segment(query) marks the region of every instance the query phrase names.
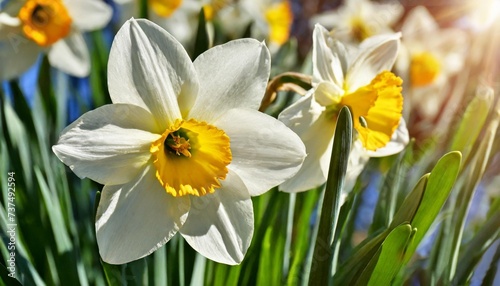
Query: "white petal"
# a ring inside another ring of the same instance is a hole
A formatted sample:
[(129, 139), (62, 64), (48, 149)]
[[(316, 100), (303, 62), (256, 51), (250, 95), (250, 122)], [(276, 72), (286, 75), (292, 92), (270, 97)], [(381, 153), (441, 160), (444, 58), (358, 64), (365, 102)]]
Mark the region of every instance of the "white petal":
[(345, 195), (352, 190), (360, 173), (362, 172), (369, 159), (369, 157), (366, 153), (364, 148), (360, 140), (353, 141), (353, 146), (349, 155), (349, 158), (346, 173), (344, 185), (342, 190)]
[(123, 264), (147, 256), (169, 241), (176, 233), (186, 220), (190, 204), (189, 197), (173, 197), (166, 192), (155, 177), (155, 168), (148, 165), (135, 179), (124, 185), (107, 185), (103, 189), (96, 216), (96, 236), (100, 254), (104, 262), (112, 264)]
[(254, 110), (244, 109), (232, 109), (216, 121), (214, 125), (224, 130), (230, 139), (232, 159), (229, 169), (234, 171), (243, 181), (247, 187), (251, 196), (257, 196), (267, 191), (271, 188), (278, 185), (295, 174), (299, 169), (305, 157), (305, 149), (304, 145), (299, 137), (281, 122), (265, 114)]
[(114, 103), (127, 103), (140, 106), (150, 111), (158, 122), (159, 126), (165, 129), (181, 117), (181, 111), (187, 113), (197, 94), (198, 85), (197, 78), (192, 62), (183, 47), (171, 35), (155, 24), (147, 20), (139, 19), (131, 19), (124, 24), (115, 37), (110, 53), (108, 64), (108, 84), (111, 98)]
[(341, 97), (344, 93), (344, 90), (340, 88), (336, 85), (330, 82), (324, 81), (325, 82), (320, 82), (316, 87), (314, 93), (314, 97), (317, 102), (325, 107), (333, 104), (337, 104), (340, 103)]
[(404, 8), (399, 2), (391, 1), (386, 3), (368, 2), (373, 7), (366, 12), (369, 12), (367, 23), (376, 27), (374, 28), (378, 28), (377, 31), (382, 31), (387, 29), (394, 25), (401, 17), (404, 12)]
[(346, 23), (346, 18), (342, 12), (340, 8), (339, 10), (332, 10), (326, 11), (316, 15), (312, 16), (309, 22), (311, 26), (317, 24), (319, 24), (324, 27), (330, 29), (337, 27), (344, 27)]
[(180, 232), (187, 242), (197, 251), (204, 256), (217, 262), (233, 265), (238, 264), (242, 261), (251, 241), (253, 235), (254, 225), (253, 208), (250, 196), (243, 182), (235, 173), (229, 172), (226, 178), (222, 183), (222, 187), (216, 190), (215, 193), (199, 197), (191, 196), (191, 209), (188, 217)]
[(401, 28), (402, 33), (405, 38), (422, 37), (426, 37), (430, 34), (432, 34), (440, 29), (438, 25), (432, 16), (424, 6), (418, 6), (410, 11), (407, 16)]
[(73, 23), (79, 30), (84, 31), (88, 31), (97, 30), (103, 28), (111, 19), (113, 11), (111, 7), (101, 0), (64, 0), (69, 13), (71, 15)]
[(371, 151), (367, 150), (366, 152), (368, 156), (373, 157), (382, 157), (392, 155), (401, 152), (406, 146), (409, 142), (409, 133), (404, 119), (402, 117), (397, 129), (392, 136), (390, 141), (387, 145), (382, 148), (378, 149), (375, 151)]
[(8, 40), (9, 38), (13, 36), (13, 34), (17, 34), (20, 36), (22, 32), (21, 27), (21, 22), (19, 18), (20, 17), (14, 17), (4, 12), (0, 12), (0, 41)]
[(313, 54), (312, 58), (313, 64), (313, 83), (316, 84), (322, 81), (328, 81), (335, 85), (338, 89), (342, 89), (344, 78), (344, 72), (347, 68), (346, 50), (342, 43), (332, 38), (327, 30), (319, 24), (316, 24), (313, 34)]
[(0, 80), (9, 80), (17, 77), (30, 68), (36, 61), (39, 55), (43, 50), (37, 45), (20, 34), (14, 33), (9, 33), (6, 40), (0, 40)]
[(159, 25), (176, 38), (187, 50), (191, 50), (194, 44), (194, 41), (197, 30), (198, 21), (198, 17), (202, 4), (200, 1), (184, 0), (181, 5), (173, 14), (168, 17), (161, 16), (150, 10), (149, 16), (151, 20)]
[(240, 107), (245, 108), (258, 109), (266, 89), (270, 71), (270, 56), (269, 51), (266, 46), (262, 43), (252, 39), (240, 39), (210, 49), (198, 57), (194, 62), (200, 81), (200, 93), (189, 116), (211, 123), (230, 109)]
[(387, 34), (374, 36), (363, 41), (360, 45), (359, 51), (346, 76), (346, 84), (349, 92), (352, 92), (363, 86), (369, 84), (376, 75), (385, 70), (390, 71), (397, 57), (400, 44), (401, 33), (395, 33), (391, 34)]
[(160, 137), (157, 126), (151, 114), (137, 106), (122, 104), (106, 105), (86, 113), (66, 128), (62, 133), (57, 145), (53, 146), (53, 150), (60, 160), (70, 167), (76, 175), (82, 178), (87, 177), (102, 184), (119, 184), (128, 182), (141, 170), (151, 156), (149, 149), (152, 142)]
[(85, 77), (89, 75), (90, 71), (90, 57), (89, 52), (82, 34), (75, 32), (69, 36), (58, 41), (50, 47), (48, 54), (48, 58), (51, 65), (68, 74), (79, 77)]
[(308, 95), (283, 111), (278, 118), (300, 136), (306, 147), (307, 156), (301, 168), (295, 176), (280, 185), (280, 190), (287, 192), (302, 192), (319, 186), (326, 182), (327, 175), (330, 161), (335, 125), (335, 118), (328, 117), (324, 111), (324, 107), (315, 102), (312, 96)]

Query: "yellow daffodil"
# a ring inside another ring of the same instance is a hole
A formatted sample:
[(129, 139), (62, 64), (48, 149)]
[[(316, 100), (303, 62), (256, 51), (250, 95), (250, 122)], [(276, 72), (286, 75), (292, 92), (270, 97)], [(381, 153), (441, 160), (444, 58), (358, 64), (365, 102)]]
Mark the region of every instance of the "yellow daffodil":
[(112, 17), (112, 9), (102, 1), (96, 0), (11, 0), (0, 13), (0, 63), (0, 79), (10, 79), (18, 76), (34, 64), (40, 52), (47, 52), (50, 64), (65, 72), (75, 76), (83, 77), (88, 75), (90, 70), (90, 56), (81, 32), (99, 29), (105, 26)]
[(349, 48), (333, 38), (327, 30), (319, 24), (315, 26), (313, 37), (313, 89), (305, 96), (282, 112), (278, 118), (297, 133), (305, 143), (308, 155), (297, 175), (280, 186), (283, 191), (292, 192), (305, 191), (325, 183), (329, 167), (335, 126), (338, 113), (343, 106), (349, 107), (353, 117), (353, 125), (356, 132), (356, 136), (348, 167), (346, 190), (351, 186), (369, 157), (386, 156), (400, 152), (408, 142), (408, 134), (402, 114), (403, 103), (402, 90), (402, 80), (390, 71), (396, 58), (400, 43), (400, 34), (388, 34), (371, 37), (362, 42), (358, 48)]
[(65, 129), (52, 151), (81, 178), (87, 177), (104, 185), (96, 219), (96, 233), (100, 254), (105, 262), (116, 264), (126, 263), (148, 255), (166, 243), (178, 232), (197, 251), (208, 258), (225, 264), (237, 264), (241, 262), (251, 242), (254, 221), (251, 196), (259, 195), (294, 175), (305, 158), (305, 148), (299, 137), (278, 120), (257, 111), (265, 91), (270, 71), (270, 53), (264, 44), (252, 39), (237, 40), (210, 49), (191, 62), (186, 51), (174, 37), (150, 21), (130, 19), (116, 35), (111, 49), (108, 66), (108, 87), (113, 104), (103, 106), (85, 114)]
[(425, 118), (433, 118), (437, 115), (448, 92), (448, 81), (449, 77), (459, 72), (463, 68), (465, 54), (467, 50), (467, 40), (466, 35), (462, 30), (451, 28), (441, 29), (425, 7), (420, 6), (411, 10), (404, 22), (401, 30), (403, 37), (403, 50), (397, 64), (398, 71), (408, 83), (409, 91), (407, 99), (410, 107)]
[(404, 10), (401, 4), (395, 1), (382, 3), (379, 3), (367, 0), (348, 0), (336, 10), (327, 11), (312, 18), (311, 21), (312, 24), (318, 23), (329, 29), (333, 29), (335, 37), (343, 41), (353, 43), (358, 43), (369, 37), (383, 33), (392, 32), (391, 26), (399, 20)]

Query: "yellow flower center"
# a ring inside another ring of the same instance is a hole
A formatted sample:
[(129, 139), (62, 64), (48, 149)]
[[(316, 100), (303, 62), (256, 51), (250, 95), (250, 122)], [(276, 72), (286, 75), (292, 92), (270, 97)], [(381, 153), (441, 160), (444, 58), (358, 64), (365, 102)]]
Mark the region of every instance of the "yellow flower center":
[(199, 122), (193, 119), (188, 120), (178, 120), (164, 132), (160, 138), (151, 144), (150, 148), (153, 158), (153, 163), (156, 169), (156, 177), (168, 193), (175, 197), (180, 196), (189, 195), (201, 196), (209, 193), (213, 193), (215, 189), (220, 187), (220, 180), (224, 180), (228, 172), (227, 166), (232, 160), (229, 137), (221, 130), (204, 122)]
[(265, 17), (268, 23), (269, 27), (269, 40), (277, 44), (282, 45), (288, 40), (293, 19), (293, 15), (289, 1), (283, 1), (278, 3), (275, 3), (268, 8), (265, 12)]
[(433, 83), (439, 74), (441, 70), (441, 66), (439, 60), (435, 56), (428, 52), (423, 52), (412, 56), (411, 61), (410, 72), (411, 84), (416, 87), (423, 86)]
[(355, 91), (342, 97), (340, 102), (340, 106), (348, 106), (351, 110), (353, 118), (353, 124), (364, 147), (368, 150), (374, 151), (379, 148), (384, 147), (390, 140), (393, 134), (397, 128), (402, 114), (403, 103), (402, 90), (402, 79), (388, 71), (384, 71), (379, 74), (366, 86), (360, 87)]
[(374, 34), (373, 29), (369, 27), (361, 17), (353, 17), (351, 20), (351, 32), (354, 38), (358, 40), (360, 42), (373, 35)]
[(68, 35), (70, 31), (72, 20), (66, 8), (61, 0), (27, 0), (26, 2), (20, 10), (18, 16), (22, 23), (22, 29), (27, 38), (31, 39), (39, 45), (44, 47), (49, 46)]
[(149, 4), (153, 11), (160, 16), (164, 17), (168, 17), (172, 15), (181, 5), (182, 4), (182, 0), (149, 0)]

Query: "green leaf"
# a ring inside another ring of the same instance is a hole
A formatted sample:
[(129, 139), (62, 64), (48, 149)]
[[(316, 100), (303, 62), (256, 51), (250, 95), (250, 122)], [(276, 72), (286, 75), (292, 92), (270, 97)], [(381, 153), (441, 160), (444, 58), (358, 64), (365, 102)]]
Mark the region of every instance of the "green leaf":
[(380, 229), (388, 228), (393, 220), (397, 205), (398, 198), (398, 194), (400, 194), (404, 176), (408, 171), (408, 159), (412, 153), (413, 143), (404, 148), (406, 149), (398, 155), (395, 163), (393, 163), (385, 178), (384, 182), (379, 192), (379, 196), (375, 210), (372, 224), (370, 227), (370, 233)]
[(22, 172), (24, 178), (23, 182), (26, 186), (28, 191), (32, 191), (32, 186), (31, 182), (32, 178), (32, 161), (29, 143), (30, 141), (24, 125), (9, 103), (3, 101), (2, 98), (3, 108), (2, 116), (6, 116), (2, 120), (4, 134), (7, 140), (6, 141), (8, 149), (11, 155), (17, 154), (20, 157), (14, 156), (11, 159), (16, 171)]
[(53, 232), (57, 247), (58, 255), (68, 251), (72, 250), (72, 244), (68, 234), (67, 229), (64, 223), (64, 218), (59, 204), (57, 199), (50, 190), (39, 168), (35, 165), (35, 173), (39, 187), (47, 213), (49, 217), (50, 224)]
[(478, 88), (476, 95), (467, 107), (462, 117), (462, 119), (453, 139), (450, 150), (460, 151), (463, 156), (463, 160), (466, 161), (473, 146), (486, 120), (491, 106), (493, 102), (493, 89), (488, 87), (483, 86)]
[(299, 285), (305, 277), (302, 273), (304, 263), (310, 243), (311, 231), (309, 224), (312, 215), (318, 198), (319, 190), (310, 190), (310, 191), (297, 194), (297, 200), (295, 213), (299, 214), (299, 217), (296, 222), (294, 230), (295, 236), (292, 245), (292, 253), (291, 255), (292, 261), (289, 273), (287, 279), (287, 285)]
[(430, 174), (425, 174), (427, 175), (422, 176), (414, 188), (407, 196), (399, 208), (392, 221), (390, 225), (390, 230), (406, 222), (411, 222), (415, 215), (421, 203), (427, 184)]
[(209, 49), (210, 41), (209, 42), (209, 37), (206, 25), (206, 21), (205, 16), (204, 9), (203, 6), (199, 13), (198, 18), (198, 23), (197, 32), (195, 40), (195, 44), (194, 48), (193, 59), (195, 59), (201, 54), (207, 50)]
[(9, 276), (10, 272), (8, 271), (7, 270), (6, 266), (4, 266), (1, 262), (0, 264), (0, 285), (18, 286), (22, 286), (22, 285), (18, 280), (13, 277)]
[(494, 285), (498, 272), (498, 266), (497, 268), (498, 262), (499, 260), (500, 262), (500, 247), (497, 246), (496, 251), (492, 260), (492, 261), (496, 261), (497, 263), (491, 263), (491, 264), (484, 277), (481, 285)]
[(453, 207), (453, 216), (445, 224), (448, 228), (442, 245), (438, 256), (436, 269), (439, 276), (445, 282), (451, 281), (455, 275), (458, 262), (459, 252), (465, 225), (466, 216), (471, 204), (474, 193), (482, 178), (486, 169), (494, 142), (497, 137), (497, 132), (500, 121), (500, 103), (498, 103), (493, 113), (494, 117), (488, 124), (478, 148), (471, 154), (471, 159), (468, 165), (464, 169), (464, 183), (461, 187), (457, 199), (456, 203)]
[[(203, 285), (205, 281), (204, 280), (205, 272), (207, 260), (206, 258), (199, 254), (196, 254), (193, 271), (192, 273), (193, 273), (190, 284), (191, 286), (202, 285)], [(159, 286), (163, 285), (166, 285), (166, 283), (162, 284), (155, 284)], [(156, 260), (155, 262), (155, 267), (156, 265)]]
[(458, 152), (451, 152), (446, 154), (439, 160), (429, 176), (427, 184), (421, 202), (415, 215), (411, 221), (411, 226), (417, 229), (413, 243), (409, 245), (406, 255), (405, 262), (409, 261), (421, 241), (434, 221), (448, 197), (456, 180), (460, 168), (461, 158), (461, 154)]
[[(163, 247), (154, 252), (153, 254), (154, 264), (153, 262), (154, 276), (154, 285), (157, 286), (167, 285), (167, 266), (166, 251), (167, 247)], [(201, 272), (201, 276), (203, 279), (203, 271), (198, 271)]]
[(313, 263), (311, 266), (311, 272), (309, 280), (309, 285), (328, 285), (330, 280), (332, 271), (331, 264), (332, 252), (331, 248), (337, 225), (337, 221), (340, 208), (340, 200), (352, 142), (352, 120), (351, 113), (347, 107), (343, 107), (340, 112), (337, 121), (332, 150), (331, 160), (329, 170), (322, 207), (318, 231), (313, 254)]
[[(397, 274), (402, 265), (406, 248), (411, 242), (411, 240), (416, 231), (408, 224), (403, 224), (393, 229), (381, 245), (381, 251), (373, 271), (371, 274), (367, 285), (371, 285), (375, 286), (380, 285), (391, 285), (391, 281)], [(360, 285), (366, 285), (362, 278), (360, 281)]]
[(112, 286), (127, 285), (122, 265), (112, 265), (105, 262), (101, 259), (100, 260), (105, 276), (108, 285)]
[(500, 211), (498, 211), (484, 223), (480, 230), (475, 235), (465, 246), (459, 257), (456, 274), (454, 278), (454, 285), (465, 285), (467, 281), (472, 275), (474, 268), (480, 260), (486, 251), (500, 236)]

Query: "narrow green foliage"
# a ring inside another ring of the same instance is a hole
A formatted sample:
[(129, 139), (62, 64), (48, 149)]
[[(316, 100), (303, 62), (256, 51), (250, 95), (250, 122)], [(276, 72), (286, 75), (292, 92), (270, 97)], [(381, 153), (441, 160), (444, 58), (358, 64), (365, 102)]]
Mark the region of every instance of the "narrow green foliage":
[(309, 285), (328, 285), (331, 277), (331, 264), (332, 252), (331, 248), (337, 225), (337, 221), (340, 208), (340, 200), (348, 162), (348, 157), (351, 149), (352, 139), (352, 120), (351, 113), (347, 107), (343, 107), (339, 114), (336, 127), (329, 170), (319, 224), (318, 234), (316, 239), (313, 256), (313, 262), (311, 266), (311, 272), (309, 280)]
[(446, 201), (451, 191), (457, 177), (460, 168), (461, 158), (461, 154), (458, 152), (450, 152), (443, 156), (432, 170), (427, 183), (420, 205), (411, 222), (412, 227), (417, 229), (417, 233), (415, 234), (413, 243), (409, 245), (408, 249), (406, 253), (405, 264), (409, 261), (419, 244), (436, 218), (439, 212)]
[(468, 165), (464, 170), (464, 184), (462, 184), (457, 197), (456, 203), (453, 207), (453, 216), (448, 219), (445, 223), (445, 230), (447, 235), (443, 237), (442, 243), (437, 253), (436, 266), (438, 278), (445, 283), (452, 281), (456, 273), (456, 269), (459, 262), (459, 252), (465, 225), (466, 216), (470, 208), (473, 196), (485, 172), (500, 122), (500, 103), (497, 108), (495, 117), (488, 125), (478, 148), (471, 156), (473, 156)]
[(485, 87), (480, 87), (476, 93), (476, 95), (467, 107), (459, 126), (454, 136), (450, 149), (453, 150), (460, 151), (463, 156), (463, 160), (466, 161), (473, 146), (485, 122), (489, 112), (490, 107), (493, 101), (493, 89)]
[(421, 203), (429, 178), (430, 174), (425, 174), (427, 175), (422, 176), (412, 191), (408, 195), (405, 199), (395, 215), (390, 225), (390, 229), (397, 227), (397, 226), (406, 222), (411, 222), (415, 215)]
[(457, 269), (453, 281), (455, 285), (465, 285), (473, 272), (474, 268), (480, 260), (486, 251), (500, 236), (500, 212), (497, 211), (485, 222), (483, 226), (476, 234), (466, 245), (464, 249), (462, 250), (458, 260)]
[(297, 194), (297, 201), (295, 213), (300, 214), (294, 226), (295, 230), (294, 231), (295, 235), (291, 250), (291, 258), (292, 260), (290, 270), (287, 277), (287, 285), (299, 285), (303, 282), (304, 276), (302, 273), (303, 266), (307, 253), (311, 239), (311, 230), (309, 222), (318, 198), (319, 191), (317, 189), (302, 193)]
[(393, 163), (386, 176), (380, 191), (379, 198), (375, 209), (374, 218), (371, 226), (370, 227), (370, 232), (373, 232), (379, 229), (383, 229), (387, 228), (393, 219), (396, 209), (398, 196), (401, 192), (404, 174), (408, 172), (408, 158), (412, 154), (411, 150), (413, 147), (411, 143), (405, 150), (405, 151), (396, 156), (396, 161)]
[(393, 278), (395, 277), (403, 263), (404, 254), (407, 247), (411, 241), (412, 236), (415, 232), (409, 224), (402, 224), (392, 230), (381, 245), (377, 254), (371, 260), (369, 264), (361, 275), (356, 284), (359, 285), (390, 285)]
[(201, 8), (198, 18), (198, 23), (197, 32), (195, 40), (194, 50), (193, 57), (191, 58), (195, 59), (201, 54), (207, 50), (209, 49), (210, 42), (206, 24), (205, 14), (204, 12), (204, 8)]

